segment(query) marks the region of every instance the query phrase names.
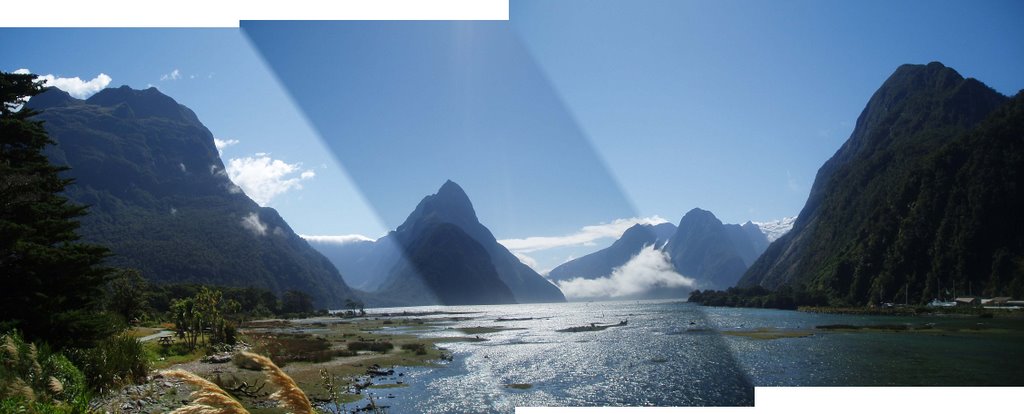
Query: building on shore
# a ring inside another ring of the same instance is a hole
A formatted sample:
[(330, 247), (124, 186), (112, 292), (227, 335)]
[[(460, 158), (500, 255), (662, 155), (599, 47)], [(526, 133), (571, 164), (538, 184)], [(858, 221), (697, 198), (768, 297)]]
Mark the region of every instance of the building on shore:
[(972, 297), (966, 296), (968, 297), (958, 297), (953, 301), (959, 306), (977, 306), (981, 304), (981, 299), (977, 297)]

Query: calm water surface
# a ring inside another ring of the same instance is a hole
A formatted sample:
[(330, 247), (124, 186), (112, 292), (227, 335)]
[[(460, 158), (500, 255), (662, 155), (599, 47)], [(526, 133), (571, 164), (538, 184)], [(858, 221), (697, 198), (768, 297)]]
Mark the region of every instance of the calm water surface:
[[(400, 368), (406, 387), (372, 391), (393, 412), (513, 412), (515, 406), (640, 406), (753, 405), (753, 386), (908, 385), (1024, 385), (1024, 320), (941, 317), (883, 317), (813, 314), (800, 312), (756, 309), (709, 308), (676, 301), (634, 301), (552, 304), (399, 308), (377, 309), (372, 312), (466, 312), (461, 320), (407, 332), (427, 337), (466, 336), (455, 328), (489, 326), (521, 329), (482, 334), (483, 342), (455, 342), (442, 345), (454, 355), (453, 361), (440, 368)], [(832, 332), (813, 329), (817, 325), (936, 324), (927, 332)], [(812, 333), (800, 338), (755, 339), (721, 333), (747, 331), (762, 328), (787, 332)], [(628, 325), (595, 332), (556, 332), (567, 327), (614, 323), (628, 319)], [(527, 390), (510, 389), (507, 384), (530, 384)], [(454, 315), (437, 315), (418, 318), (449, 318)]]

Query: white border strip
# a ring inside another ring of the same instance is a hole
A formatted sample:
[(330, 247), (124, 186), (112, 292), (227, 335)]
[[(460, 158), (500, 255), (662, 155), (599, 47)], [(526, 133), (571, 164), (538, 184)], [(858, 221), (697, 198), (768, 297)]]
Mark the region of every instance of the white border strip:
[(0, 18), (0, 27), (171, 27), (238, 28), (240, 20), (508, 20), (508, 0), (298, 0), (276, 1), (202, 0), (172, 0), (168, 1), (134, 0), (50, 0), (45, 2), (17, 1), (5, 2)]
[(584, 413), (679, 414), (705, 413), (722, 414), (732, 413), (747, 414), (775, 413), (779, 414), (906, 413), (970, 413), (1011, 412), (1021, 405), (1021, 397), (1024, 393), (1024, 387), (755, 387), (755, 407), (588, 407), (516, 408), (516, 414), (552, 414), (557, 413), (580, 414)]

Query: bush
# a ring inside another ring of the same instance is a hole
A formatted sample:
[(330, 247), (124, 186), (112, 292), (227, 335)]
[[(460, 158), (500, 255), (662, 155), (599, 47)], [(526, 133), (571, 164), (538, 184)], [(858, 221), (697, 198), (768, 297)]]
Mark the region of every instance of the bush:
[(394, 348), (392, 343), (384, 341), (379, 342), (357, 341), (347, 343), (347, 348), (351, 351), (355, 352), (362, 351), (367, 351), (385, 353)]
[(56, 379), (60, 382), (62, 390), (59, 394), (60, 399), (69, 402), (79, 401), (83, 400), (87, 402), (91, 396), (84, 374), (67, 358), (61, 354), (52, 354), (44, 360), (42, 366), (48, 377), (52, 377)]
[(80, 351), (77, 355), (77, 359), (87, 379), (88, 386), (93, 390), (100, 392), (104, 392), (123, 385), (142, 383), (146, 378), (150, 369), (145, 350), (141, 342), (126, 334), (121, 334), (101, 341), (95, 348)]
[(48, 347), (25, 342), (18, 334), (13, 332), (0, 337), (0, 396), (0, 413), (83, 413), (87, 411), (91, 395), (85, 384), (85, 377), (69, 360), (59, 353), (51, 353)]
[(417, 355), (426, 355), (427, 353), (426, 345), (422, 343), (409, 343), (401, 345), (402, 350), (408, 350), (413, 352)]

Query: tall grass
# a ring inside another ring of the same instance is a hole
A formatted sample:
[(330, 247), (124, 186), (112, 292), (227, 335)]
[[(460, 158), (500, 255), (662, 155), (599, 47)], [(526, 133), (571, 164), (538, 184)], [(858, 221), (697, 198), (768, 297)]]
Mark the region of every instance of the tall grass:
[(170, 414), (250, 414), (247, 410), (236, 400), (215, 384), (190, 372), (182, 370), (163, 371), (164, 376), (178, 379), (198, 389), (189, 396), (192, 400), (188, 405), (174, 410)]
[(92, 389), (102, 393), (112, 390), (125, 385), (141, 383), (145, 381), (150, 369), (150, 364), (143, 344), (126, 333), (122, 333), (99, 342), (96, 347), (84, 350), (74, 356), (76, 361), (86, 375), (87, 381)]
[(310, 401), (307, 396), (298, 386), (291, 377), (286, 374), (272, 361), (268, 358), (261, 355), (248, 352), (241, 352), (242, 356), (262, 366), (269, 382), (273, 383), (281, 389), (270, 395), (270, 398), (277, 401), (279, 406), (292, 414), (316, 414)]
[(66, 358), (60, 353), (51, 352), (45, 345), (37, 347), (35, 344), (26, 342), (14, 331), (0, 337), (0, 413), (16, 412), (21, 413), (87, 413), (92, 396), (86, 384), (85, 376)]

